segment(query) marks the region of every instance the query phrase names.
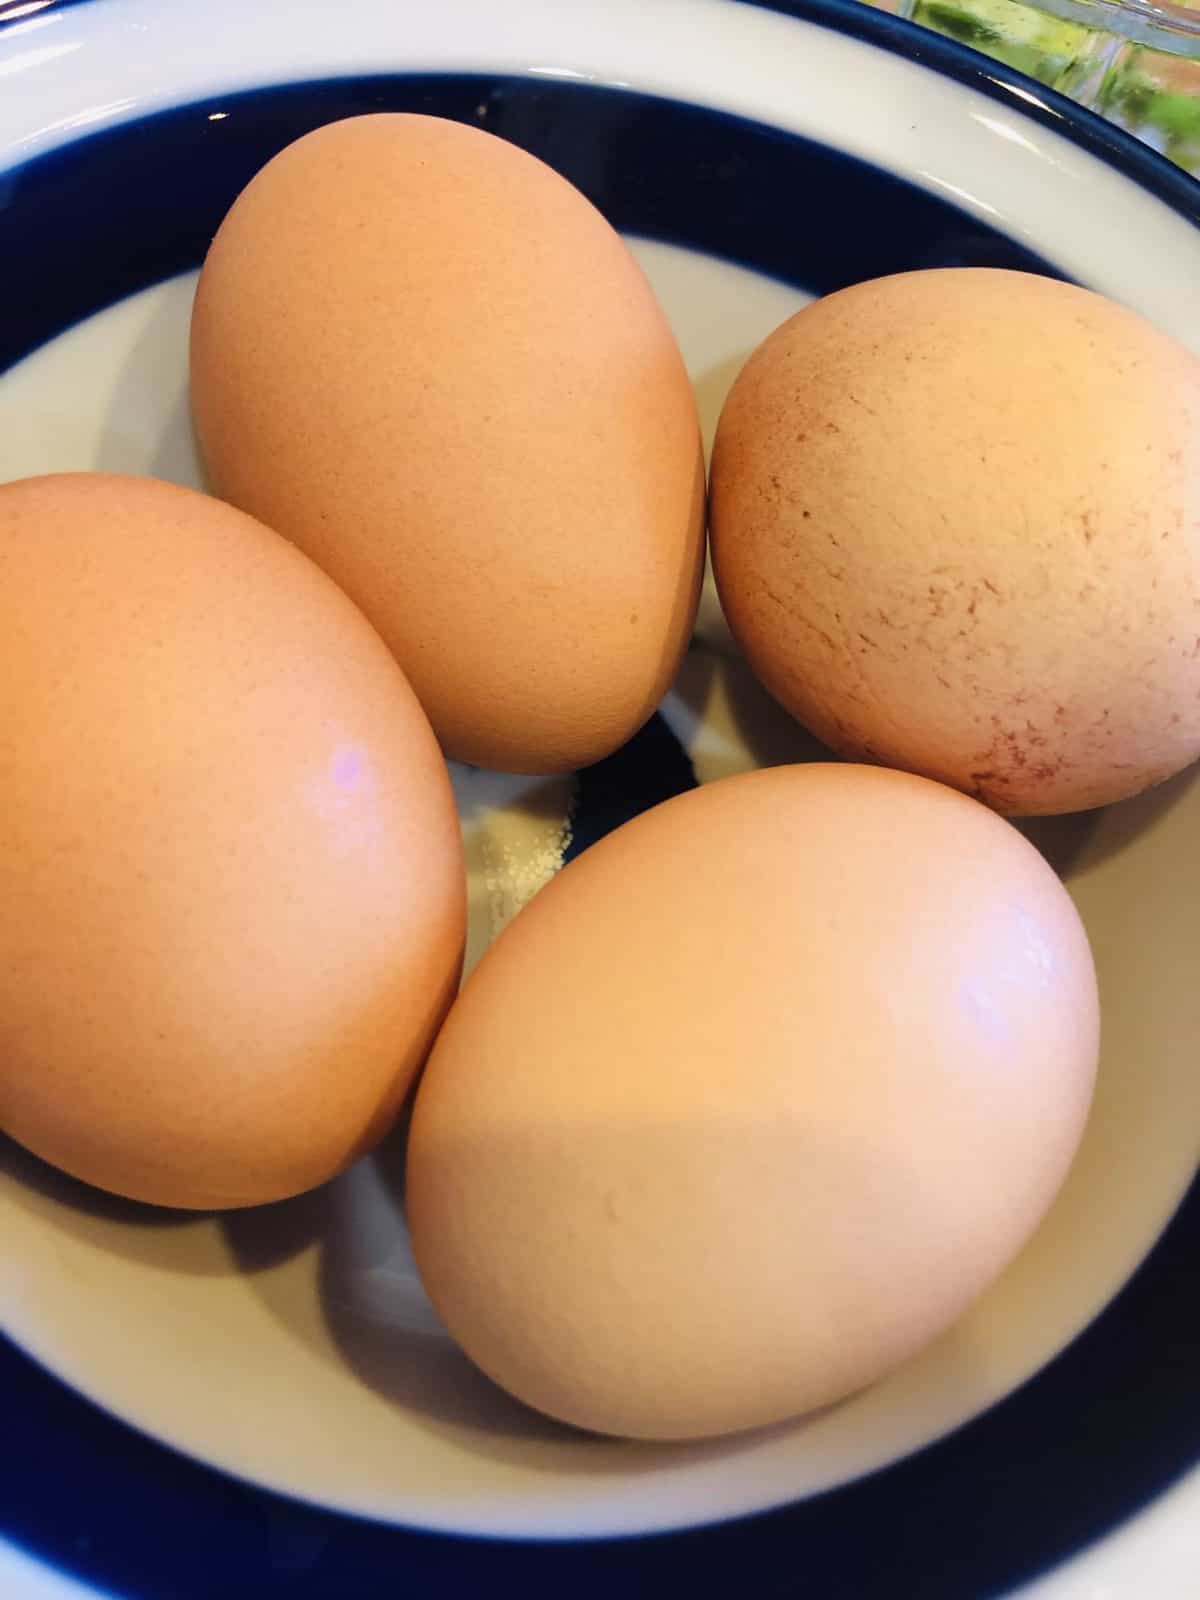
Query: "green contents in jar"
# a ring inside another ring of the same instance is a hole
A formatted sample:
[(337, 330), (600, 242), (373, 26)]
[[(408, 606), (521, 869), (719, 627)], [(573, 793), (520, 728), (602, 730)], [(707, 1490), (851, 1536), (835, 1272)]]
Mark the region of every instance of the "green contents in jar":
[(1049, 86), (1055, 86), (1088, 45), (1091, 30), (1078, 24), (1067, 22), (1011, 0), (967, 0), (963, 3), (953, 3), (949, 0), (916, 0), (911, 12), (911, 19), (982, 51)]
[(1200, 176), (1200, 10), (1196, 11), (1198, 28), (1192, 53), (1174, 53), (1126, 38), (1104, 25), (1109, 19), (1096, 14), (1096, 22), (1064, 18), (1017, 0), (883, 0), (883, 4), (916, 22), (979, 51), (1076, 100), (1136, 136), (1190, 172)]

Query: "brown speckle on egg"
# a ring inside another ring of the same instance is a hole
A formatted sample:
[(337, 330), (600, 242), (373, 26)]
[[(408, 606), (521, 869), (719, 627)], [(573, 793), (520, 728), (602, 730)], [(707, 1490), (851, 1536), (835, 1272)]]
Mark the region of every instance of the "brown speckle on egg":
[[(1191, 621), (1200, 600), (1200, 359), (1130, 311), (1086, 290), (1035, 275), (980, 268), (909, 273), (857, 285), (810, 304), (770, 336), (748, 360), (725, 403), (714, 447), (711, 494), (713, 568), (731, 630), (766, 687), (821, 739), (853, 758), (875, 749), (884, 762), (941, 779), (1014, 814), (1084, 809), (1128, 796), (1176, 772), (1200, 754), (1200, 650)], [(1003, 711), (1019, 693), (1028, 718), (1010, 726)], [(1054, 729), (1052, 755), (1030, 729)], [(840, 551), (836, 575), (824, 559), (833, 540)]]

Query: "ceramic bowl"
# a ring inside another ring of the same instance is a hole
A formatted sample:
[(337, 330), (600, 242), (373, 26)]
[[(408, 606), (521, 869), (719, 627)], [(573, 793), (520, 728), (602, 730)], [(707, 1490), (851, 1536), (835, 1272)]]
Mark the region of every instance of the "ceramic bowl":
[[(1200, 789), (1190, 772), (1139, 801), (1033, 830), (1078, 902), (1097, 951), (1106, 1027), (1100, 1089), (1082, 1151), (1052, 1214), (1003, 1279), (933, 1348), (869, 1392), (795, 1424), (705, 1445), (651, 1447), (581, 1436), (529, 1414), (482, 1379), (451, 1344), (421, 1292), (397, 1200), (401, 1138), (314, 1195), (226, 1217), (156, 1213), (83, 1189), (6, 1144), (0, 1148), (0, 1415), (0, 1589), (8, 1596), (97, 1592), (125, 1597), (480, 1595), (506, 1583), (525, 1595), (758, 1595), (982, 1597), (1036, 1582), (1040, 1593), (1183, 1595), (1200, 1564), (1198, 1296), (1200, 1049)], [(186, 334), (195, 269), (238, 188), (278, 148), (315, 124), (364, 111), (407, 107), (470, 121), (524, 145), (570, 176), (633, 241), (679, 335), (710, 438), (723, 393), (757, 339), (813, 295), (892, 270), (950, 264), (1006, 265), (1068, 276), (1125, 301), (1200, 350), (1200, 188), (1152, 152), (1030, 80), (906, 23), (843, 0), (751, 5), (725, 0), (449, 0), (436, 8), (371, 0), (211, 0), (202, 8), (142, 0), (25, 0), (0, 6), (0, 475), (100, 466), (200, 482), (186, 406)], [(811, 758), (814, 745), (758, 691), (730, 644), (711, 593), (679, 681), (643, 734), (598, 769), (550, 783), (456, 770), (471, 876), (471, 959), (563, 860), (638, 810), (683, 788), (756, 763)], [(1126, 1571), (1135, 1587), (1071, 1589)], [(1048, 1570), (1122, 1527), (1054, 1578)]]

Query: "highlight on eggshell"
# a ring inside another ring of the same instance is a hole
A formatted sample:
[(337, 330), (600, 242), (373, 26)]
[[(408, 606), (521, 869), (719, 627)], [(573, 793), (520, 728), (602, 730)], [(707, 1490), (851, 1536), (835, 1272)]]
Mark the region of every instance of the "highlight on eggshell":
[(908, 769), (948, 783), (1011, 815), (1089, 809), (1131, 796), (1179, 771), (1200, 755), (1200, 358), (1133, 312), (1086, 289), (1029, 273), (962, 268), (913, 272), (854, 285), (810, 304), (770, 335), (748, 359), (724, 404), (713, 450), (710, 505), (712, 561), (724, 611), (740, 648), (765, 686), (814, 734), (842, 755)]
[(220, 501), (152, 479), (79, 472), (0, 485), (0, 612), (5, 688), (0, 714), (4, 798), (0, 822), (0, 1130), (69, 1174), (127, 1198), (176, 1207), (236, 1207), (276, 1200), (318, 1185), (370, 1148), (392, 1124), (458, 984), (466, 921), (462, 846), (448, 773), (431, 729), (400, 669), (361, 613), (309, 559), (268, 528)]
[(499, 1385), (548, 1415), (596, 1432), (653, 1440), (702, 1438), (780, 1421), (837, 1400), (883, 1376), (943, 1333), (1007, 1265), (1036, 1227), (1067, 1173), (1089, 1110), (1099, 1042), (1096, 980), (1087, 938), (1071, 899), (1043, 857), (1004, 819), (950, 787), (873, 766), (817, 764), (766, 769), (712, 783), (656, 806), (589, 848), (518, 913), (470, 977), (443, 1027), (417, 1090), (408, 1145), (406, 1210), (416, 1262), (436, 1309), (469, 1356)]

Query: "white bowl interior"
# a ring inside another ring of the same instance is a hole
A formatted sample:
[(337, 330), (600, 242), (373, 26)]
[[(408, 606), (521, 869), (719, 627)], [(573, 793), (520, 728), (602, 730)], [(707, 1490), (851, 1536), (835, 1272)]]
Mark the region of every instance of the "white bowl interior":
[[(148, 1213), (62, 1180), (11, 1146), (0, 1147), (0, 1298), (12, 1336), (84, 1393), (158, 1437), (230, 1471), (309, 1499), (392, 1521), (483, 1533), (568, 1535), (664, 1529), (765, 1507), (844, 1481), (913, 1449), (989, 1406), (1049, 1359), (1101, 1308), (1152, 1244), (1191, 1180), (1198, 1154), (1200, 1001), (1192, 967), (1200, 939), (1200, 788), (1191, 772), (1147, 796), (1100, 814), (1043, 821), (1029, 830), (1066, 878), (1093, 938), (1103, 993), (1105, 1040), (1099, 1091), (1081, 1154), (1050, 1217), (1006, 1275), (938, 1345), (876, 1387), (817, 1416), (761, 1433), (705, 1445), (658, 1447), (588, 1438), (534, 1417), (477, 1375), (441, 1330), (416, 1277), (397, 1201), (400, 1139), (316, 1194), (263, 1210), (210, 1218)], [(200, 483), (186, 412), (186, 333), (194, 278), (190, 274), (134, 296), (43, 347), (0, 381), (0, 479), (55, 469), (102, 467)], [(636, 247), (674, 323), (694, 379), (708, 437), (736, 367), (756, 342), (806, 298), (798, 291), (696, 253), (638, 240)], [(562, 859), (571, 786), (462, 771), (455, 774), (471, 868), (471, 958)], [(760, 692), (733, 653), (710, 593), (697, 640), (664, 713), (705, 780), (757, 763), (810, 758), (813, 744)]]

